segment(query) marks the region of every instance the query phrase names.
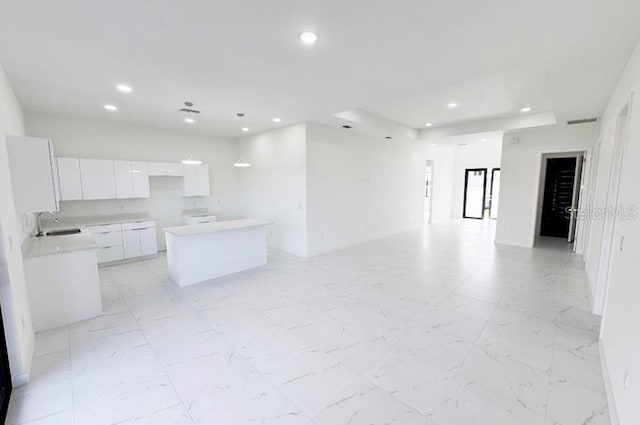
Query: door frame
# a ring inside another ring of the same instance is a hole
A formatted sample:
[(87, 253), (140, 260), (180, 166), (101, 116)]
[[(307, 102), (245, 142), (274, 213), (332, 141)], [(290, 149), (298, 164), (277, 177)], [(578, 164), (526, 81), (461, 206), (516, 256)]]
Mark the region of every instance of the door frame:
[[(13, 384), (11, 370), (11, 366), (9, 358), (9, 346), (7, 345), (6, 330), (7, 332), (5, 316), (6, 312), (10, 310), (10, 306), (6, 309), (4, 304), (9, 302), (5, 297), (7, 292), (3, 290), (0, 296), (0, 381), (5, 383), (5, 387), (0, 386), (0, 423), (4, 423), (7, 415)], [(6, 252), (4, 244), (2, 221), (0, 219), (0, 262), (6, 262)], [(0, 270), (3, 276), (0, 276), (0, 283), (4, 287), (8, 282), (8, 275), (6, 275), (6, 270)], [(12, 355), (16, 352), (12, 350)], [(7, 282), (4, 281), (6, 278)]]
[[(624, 166), (624, 157), (629, 144), (630, 126), (630, 119), (632, 115), (633, 100), (634, 94), (632, 93), (627, 103), (622, 107), (617, 115), (616, 122), (615, 137), (612, 155), (612, 160), (608, 182), (605, 208), (615, 207), (619, 199), (620, 184)], [(596, 287), (593, 302), (593, 313), (603, 317), (600, 329), (601, 336), (603, 332), (606, 309), (606, 302), (609, 290), (611, 271), (611, 266), (613, 259), (616, 226), (618, 218), (604, 214), (605, 220), (604, 225), (596, 278)], [(624, 126), (622, 129), (620, 122), (624, 115)]]
[(493, 206), (494, 195), (493, 191), (494, 187), (495, 171), (500, 171), (501, 169), (500, 167), (496, 167), (491, 169), (491, 174), (490, 191), (489, 198), (490, 196), (489, 209), (489, 218), (495, 220), (497, 220), (497, 216), (496, 218), (492, 218), (491, 215), (491, 210)]
[(0, 312), (0, 379), (6, 383), (5, 387), (0, 387), (0, 422), (4, 423), (7, 415), (12, 389), (12, 379), (10, 369), (7, 343), (6, 341), (4, 327), (4, 320), (1, 310)]
[[(487, 178), (488, 170), (487, 168), (466, 168), (465, 171), (465, 180), (463, 194), (463, 213), (462, 217), (469, 219), (477, 219), (481, 220), (484, 219), (484, 215), (486, 198)], [(483, 191), (482, 204), (482, 217), (468, 217), (466, 214), (466, 204), (467, 196), (468, 180), (469, 172), (474, 172), (476, 171), (484, 171)]]

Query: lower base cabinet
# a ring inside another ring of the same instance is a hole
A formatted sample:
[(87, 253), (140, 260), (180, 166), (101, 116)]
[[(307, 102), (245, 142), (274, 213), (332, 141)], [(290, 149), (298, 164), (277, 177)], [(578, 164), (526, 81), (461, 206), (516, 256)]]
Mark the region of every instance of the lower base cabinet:
[(97, 261), (100, 265), (100, 263), (107, 263), (121, 260), (124, 258), (123, 251), (123, 245), (118, 245), (116, 246), (102, 247), (98, 247), (96, 253), (97, 251)]
[(154, 221), (145, 221), (143, 222), (132, 222), (119, 224), (115, 224), (92, 226), (88, 226), (88, 230), (95, 238), (98, 246), (97, 253), (97, 259), (99, 264), (110, 263), (140, 257), (155, 255), (157, 254), (157, 249), (156, 226)]

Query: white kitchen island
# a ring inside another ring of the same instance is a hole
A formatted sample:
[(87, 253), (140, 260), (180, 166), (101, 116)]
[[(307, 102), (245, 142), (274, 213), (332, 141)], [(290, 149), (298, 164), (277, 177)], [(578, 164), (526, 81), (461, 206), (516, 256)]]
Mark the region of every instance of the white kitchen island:
[(181, 287), (189, 285), (260, 266), (266, 264), (267, 260), (266, 226), (273, 223), (264, 220), (248, 219), (242, 219), (164, 228), (166, 239), (167, 262), (170, 275), (173, 281)]

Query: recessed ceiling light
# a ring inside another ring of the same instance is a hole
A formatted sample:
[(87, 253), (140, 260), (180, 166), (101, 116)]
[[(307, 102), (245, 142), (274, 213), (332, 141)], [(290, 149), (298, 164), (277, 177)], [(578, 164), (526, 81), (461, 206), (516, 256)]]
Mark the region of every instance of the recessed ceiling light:
[(119, 109), (115, 106), (110, 104), (106, 104), (105, 106), (104, 104), (104, 108), (109, 111), (116, 111)]
[(433, 147), (437, 147), (439, 145), (435, 144), (430, 145)]
[(241, 130), (244, 132), (248, 132), (249, 130), (249, 128), (245, 127), (244, 126)]
[(523, 107), (521, 110), (522, 113), (530, 112), (531, 111), (531, 107)]
[(311, 45), (317, 42), (318, 38), (319, 38), (317, 33), (309, 31), (305, 31), (305, 32), (300, 33), (298, 37), (303, 43), (307, 45)]
[(448, 108), (452, 109), (457, 107), (459, 105), (455, 102), (451, 102), (447, 104)]
[(195, 123), (195, 120), (193, 118), (189, 117), (188, 117), (184, 119), (185, 122), (191, 124)]
[(277, 118), (273, 118), (273, 122), (276, 123), (280, 123), (281, 121), (281, 119), (276, 117)]
[(124, 93), (130, 93), (133, 91), (132, 87), (129, 86), (124, 84), (120, 84), (116, 86), (118, 90)]
[(426, 123), (425, 126), (427, 127), (431, 127), (434, 125), (431, 123)]
[(487, 140), (488, 139), (484, 138), (480, 140), (483, 142), (487, 142)]

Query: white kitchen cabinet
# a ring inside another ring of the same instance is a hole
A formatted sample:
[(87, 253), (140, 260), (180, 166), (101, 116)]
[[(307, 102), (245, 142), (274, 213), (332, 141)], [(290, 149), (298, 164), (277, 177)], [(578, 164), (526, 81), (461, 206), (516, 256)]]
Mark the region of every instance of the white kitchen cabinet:
[(183, 176), (183, 164), (179, 163), (153, 162), (148, 163), (149, 172), (149, 176), (173, 176), (178, 177)]
[(157, 162), (148, 162), (148, 172), (149, 176), (165, 176), (166, 174), (166, 165), (165, 163)]
[(151, 221), (147, 221), (145, 222), (141, 222), (123, 223), (123, 236), (124, 254), (125, 258), (132, 258), (157, 254), (157, 246), (155, 222)]
[(114, 163), (114, 168), (116, 187), (116, 193), (117, 199), (144, 198), (150, 198), (148, 167), (148, 163), (140, 161), (124, 161), (116, 160)]
[(109, 263), (123, 260), (124, 256), (123, 252), (123, 248), (122, 244), (117, 246), (105, 247), (98, 247), (96, 251), (97, 259), (98, 264)]
[(117, 199), (126, 199), (134, 197), (134, 193), (132, 176), (131, 161), (125, 161), (115, 160), (113, 163), (114, 172), (115, 176), (116, 194)]
[(111, 224), (88, 226), (87, 229), (96, 240), (97, 248), (96, 252), (98, 264), (124, 260), (122, 230), (122, 226), (118, 223), (115, 224)]
[(114, 168), (114, 161), (110, 160), (90, 159), (79, 159), (82, 185), (83, 199), (87, 200), (106, 199), (116, 199), (117, 195), (116, 188)]
[(16, 211), (23, 212), (58, 211), (60, 198), (57, 179), (57, 166), (53, 152), (53, 146), (50, 140), (41, 138), (7, 136), (7, 145)]
[(141, 256), (156, 255), (158, 251), (157, 242), (156, 228), (156, 227), (139, 230), (140, 238), (141, 252)]
[(150, 187), (149, 180), (148, 163), (141, 161), (131, 161), (131, 173), (133, 188), (133, 198), (150, 198)]
[(79, 200), (83, 199), (82, 187), (79, 160), (76, 158), (69, 158), (57, 157), (58, 178), (60, 191), (60, 200), (64, 201)]
[(169, 176), (183, 176), (184, 174), (184, 165), (180, 163), (165, 163), (166, 169), (166, 175)]
[(95, 239), (98, 247), (97, 254), (99, 264), (108, 263), (144, 256), (157, 255), (156, 225), (155, 221), (151, 220), (143, 221), (129, 222), (87, 226), (87, 229)]
[(209, 166), (205, 164), (202, 164), (197, 166), (198, 187), (198, 191), (200, 196), (209, 196), (210, 194)]
[(183, 188), (183, 196), (198, 196), (198, 177), (196, 165), (188, 165), (184, 167)]
[(44, 255), (32, 255), (24, 257), (24, 267), (27, 289), (28, 300), (31, 312), (31, 318), (36, 332), (40, 332), (88, 319), (100, 315), (102, 310), (99, 276), (96, 261), (96, 250), (93, 246), (89, 248), (69, 251), (64, 249)]
[(141, 256), (140, 231), (138, 230), (124, 230), (122, 233), (123, 240), (124, 254), (124, 258), (132, 258)]
[(210, 195), (209, 174), (209, 167), (205, 163), (200, 165), (188, 165), (184, 167), (183, 192), (183, 196), (206, 196)]

